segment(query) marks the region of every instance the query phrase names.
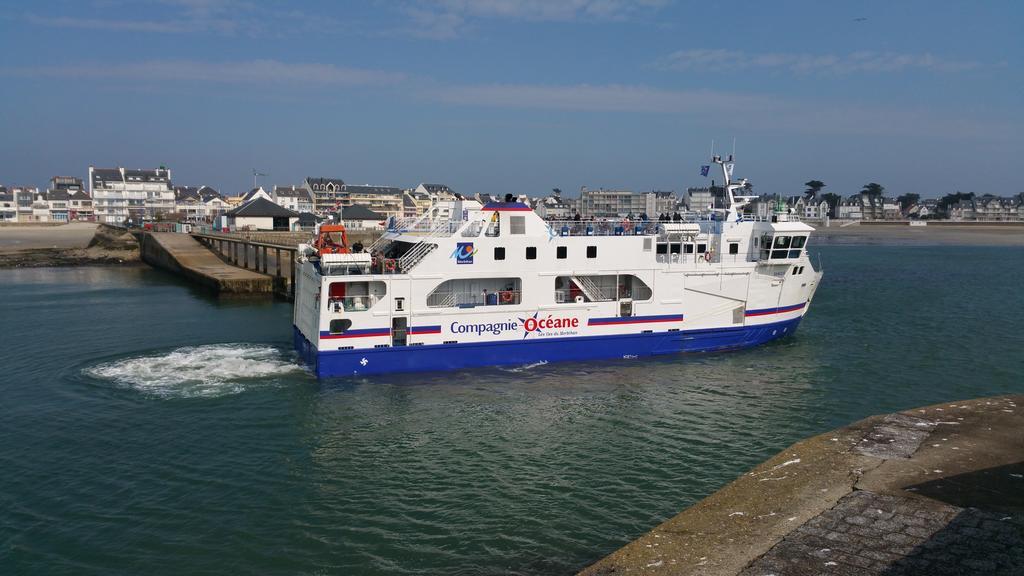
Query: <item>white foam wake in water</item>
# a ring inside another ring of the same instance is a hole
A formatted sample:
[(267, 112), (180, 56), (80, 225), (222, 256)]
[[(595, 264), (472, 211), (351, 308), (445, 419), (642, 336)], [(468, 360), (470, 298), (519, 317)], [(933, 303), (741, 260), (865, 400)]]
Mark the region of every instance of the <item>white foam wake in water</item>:
[(503, 371), (517, 373), (533, 369), (542, 366), (549, 364), (544, 360), (540, 360), (540, 361), (532, 363), (514, 367), (505, 367), (499, 366), (498, 369)]
[(92, 377), (111, 381), (121, 386), (162, 397), (213, 397), (238, 393), (262, 380), (280, 375), (302, 371), (301, 366), (287, 358), (279, 349), (272, 346), (249, 344), (216, 344), (179, 348), (167, 353), (117, 360), (86, 368), (84, 373)]

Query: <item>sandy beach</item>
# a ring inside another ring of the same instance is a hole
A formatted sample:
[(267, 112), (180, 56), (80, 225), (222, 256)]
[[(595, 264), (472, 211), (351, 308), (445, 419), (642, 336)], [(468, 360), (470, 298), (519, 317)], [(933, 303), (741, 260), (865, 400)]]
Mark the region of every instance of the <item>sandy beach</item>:
[(828, 227), (815, 226), (814, 243), (829, 245), (859, 245), (868, 244), (891, 245), (961, 245), (984, 246), (1024, 246), (1024, 226), (1008, 225), (1004, 226), (950, 225), (916, 226), (900, 225), (864, 225), (856, 224), (843, 227), (834, 224)]
[(138, 250), (132, 238), (124, 236), (121, 231), (94, 223), (76, 222), (70, 224), (31, 226), (22, 225), (0, 226), (0, 267), (33, 267), (134, 264), (139, 262)]

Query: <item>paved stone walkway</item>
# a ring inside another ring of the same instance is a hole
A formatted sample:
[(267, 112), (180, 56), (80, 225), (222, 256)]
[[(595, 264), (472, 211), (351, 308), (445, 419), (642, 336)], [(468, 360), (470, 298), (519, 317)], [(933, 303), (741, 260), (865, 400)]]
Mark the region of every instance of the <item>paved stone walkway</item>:
[(741, 573), (745, 576), (832, 574), (839, 575), (936, 575), (953, 574), (1024, 575), (1024, 525), (1010, 517), (1002, 514), (935, 503), (918, 498), (889, 496), (858, 490), (842, 498), (836, 506), (799, 527)]

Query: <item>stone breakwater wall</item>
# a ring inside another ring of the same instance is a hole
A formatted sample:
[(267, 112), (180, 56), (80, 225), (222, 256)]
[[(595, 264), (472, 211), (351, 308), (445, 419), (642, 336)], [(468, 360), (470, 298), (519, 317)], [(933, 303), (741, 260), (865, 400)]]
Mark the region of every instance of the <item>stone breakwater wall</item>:
[(777, 576), (813, 574), (859, 575), (962, 574), (1024, 574), (1024, 433), (1024, 396), (1006, 396), (948, 403), (872, 417), (797, 443), (661, 525), (581, 572), (587, 576), (633, 573), (639, 574)]
[(273, 296), (274, 291), (273, 277), (236, 267), (225, 262), (190, 236), (185, 234), (171, 233), (141, 233), (140, 238), (142, 260), (150, 265), (182, 276), (218, 294)]

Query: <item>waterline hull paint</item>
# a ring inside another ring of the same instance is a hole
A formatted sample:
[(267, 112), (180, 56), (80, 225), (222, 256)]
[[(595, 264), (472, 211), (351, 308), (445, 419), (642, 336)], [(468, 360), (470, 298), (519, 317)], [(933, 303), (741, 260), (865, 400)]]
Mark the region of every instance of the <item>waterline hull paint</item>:
[(734, 327), (604, 336), (590, 336), (528, 340), (500, 341), (363, 349), (319, 351), (306, 339), (297, 327), (293, 327), (295, 348), (304, 362), (311, 366), (318, 378), (408, 372), (453, 370), (486, 366), (515, 366), (546, 362), (610, 359), (632, 359), (678, 353), (695, 353), (737, 350), (757, 346), (793, 334), (803, 318), (799, 316), (791, 319), (765, 324)]

